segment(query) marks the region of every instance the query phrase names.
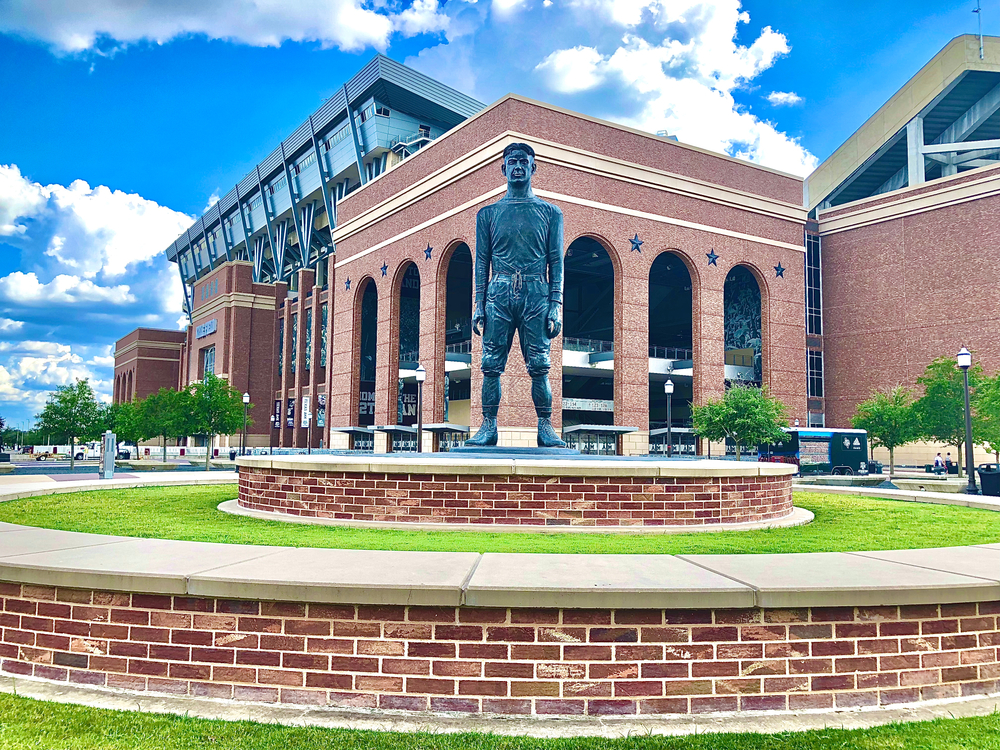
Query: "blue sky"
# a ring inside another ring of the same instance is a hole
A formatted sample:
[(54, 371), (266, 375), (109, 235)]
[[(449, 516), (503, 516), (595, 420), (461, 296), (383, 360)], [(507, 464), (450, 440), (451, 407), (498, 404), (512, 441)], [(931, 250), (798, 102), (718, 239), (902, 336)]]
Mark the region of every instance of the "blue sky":
[[(0, 415), (15, 423), (30, 420), (52, 388), (88, 376), (105, 397), (110, 393), (113, 341), (138, 325), (176, 327), (180, 316), (180, 284), (160, 251), (217, 195), (226, 191), (378, 50), (490, 103), (509, 90), (651, 131), (666, 129), (684, 140), (804, 175), (829, 154), (952, 37), (977, 30), (971, 3), (770, 2), (726, 0), (393, 0), (232, 0), (214, 9), (197, 0), (130, 4), (117, 0), (0, 0), (0, 349)], [(985, 33), (1000, 33), (1000, 3), (984, 9)]]

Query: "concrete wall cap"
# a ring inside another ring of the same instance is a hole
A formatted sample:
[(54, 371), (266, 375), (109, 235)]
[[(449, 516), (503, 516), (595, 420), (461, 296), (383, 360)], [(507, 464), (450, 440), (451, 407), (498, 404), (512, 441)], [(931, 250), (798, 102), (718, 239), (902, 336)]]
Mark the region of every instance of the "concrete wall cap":
[(487, 458), (450, 456), (446, 454), (378, 454), (363, 456), (321, 455), (304, 455), (237, 458), (237, 465), (246, 468), (327, 472), (369, 472), (376, 473), (510, 475), (545, 476), (714, 477), (784, 476), (794, 474), (797, 468), (789, 464), (746, 462), (704, 459), (696, 460), (673, 460), (601, 458)]

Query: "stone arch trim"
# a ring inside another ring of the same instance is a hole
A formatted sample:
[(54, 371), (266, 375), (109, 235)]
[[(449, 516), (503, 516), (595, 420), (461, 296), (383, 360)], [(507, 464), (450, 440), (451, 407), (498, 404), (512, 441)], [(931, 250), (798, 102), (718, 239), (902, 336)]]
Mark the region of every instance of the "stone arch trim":
[[(406, 273), (411, 265), (415, 267), (420, 277), (422, 292), (423, 282), (423, 276), (420, 272), (420, 268), (416, 261), (411, 258), (406, 258), (397, 265), (393, 273), (389, 288), (389, 324), (388, 331), (389, 337), (387, 358), (389, 386), (397, 382), (399, 369), (399, 351), (401, 300), (401, 286)], [(391, 387), (387, 387), (387, 424), (396, 424), (398, 419), (398, 400), (396, 396), (396, 391)]]
[[(699, 392), (701, 384), (701, 378), (698, 367), (703, 360), (703, 347), (701, 322), (703, 301), (702, 292), (702, 277), (692, 257), (686, 253), (683, 249), (675, 247), (664, 247), (654, 251), (649, 258), (649, 266), (646, 273), (646, 283), (648, 287), (653, 264), (664, 254), (669, 254), (679, 259), (685, 266), (691, 279), (692, 293), (692, 303), (691, 316), (693, 365), (692, 370), (692, 403), (699, 403)], [(647, 296), (646, 326), (647, 324), (646, 337), (647, 343), (649, 338), (649, 301)]]
[[(464, 237), (460, 237), (450, 240), (441, 256), (435, 272), (434, 329), (434, 361), (435, 373), (428, 373), (428, 379), (432, 384), (431, 391), (433, 422), (444, 422), (444, 394), (446, 330), (447, 288), (447, 279), (452, 258), (457, 249), (464, 244), (468, 248), (473, 262), (473, 294), (474, 292), (474, 242)], [(421, 306), (425, 304), (422, 295)], [(423, 277), (421, 283), (423, 295)]]
[(761, 349), (762, 365), (761, 380), (762, 386), (770, 387), (770, 377), (771, 369), (770, 365), (771, 353), (770, 330), (770, 289), (764, 274), (758, 266), (751, 261), (742, 260), (726, 268), (726, 278), (732, 270), (738, 267), (746, 268), (757, 282), (761, 296)]
[(378, 296), (378, 286), (374, 278), (369, 274), (365, 274), (358, 281), (353, 291), (352, 308), (351, 378), (349, 425), (356, 424), (359, 411), (360, 366), (361, 330), (363, 297), (369, 283), (374, 284)]

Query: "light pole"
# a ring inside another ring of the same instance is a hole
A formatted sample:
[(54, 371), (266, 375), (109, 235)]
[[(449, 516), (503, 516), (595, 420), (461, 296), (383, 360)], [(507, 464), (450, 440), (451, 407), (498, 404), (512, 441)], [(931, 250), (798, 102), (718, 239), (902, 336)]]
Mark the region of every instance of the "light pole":
[(245, 456), (247, 431), (248, 412), (248, 408), (251, 398), (249, 393), (245, 392), (242, 397), (244, 408), (244, 412), (243, 427), (241, 439), (241, 456)]
[(964, 346), (957, 355), (957, 365), (963, 371), (964, 379), (965, 439), (966, 457), (966, 469), (968, 477), (968, 483), (965, 492), (969, 494), (980, 494), (976, 482), (974, 472), (974, 461), (972, 437), (972, 429), (968, 372), (972, 364), (972, 355)]
[(672, 395), (674, 391), (674, 385), (671, 379), (668, 378), (664, 384), (664, 389), (666, 401), (667, 442), (667, 453), (668, 457), (672, 457), (672, 417), (671, 413), (672, 405)]
[(415, 375), (418, 388), (417, 421), (417, 452), (422, 452), (422, 438), (423, 420), (422, 415), (423, 387), (426, 377), (426, 371), (424, 367), (418, 363)]

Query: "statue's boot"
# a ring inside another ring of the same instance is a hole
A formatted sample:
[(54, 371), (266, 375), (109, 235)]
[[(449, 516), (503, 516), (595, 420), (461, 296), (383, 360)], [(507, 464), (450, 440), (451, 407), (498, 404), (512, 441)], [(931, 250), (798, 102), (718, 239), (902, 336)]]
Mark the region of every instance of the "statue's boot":
[(480, 447), (495, 446), (498, 441), (498, 434), (497, 421), (495, 417), (484, 416), (481, 426), (475, 435), (464, 443), (469, 447)]
[(541, 416), (538, 420), (537, 445), (540, 447), (566, 447), (566, 444), (557, 434), (551, 423), (550, 418)]

